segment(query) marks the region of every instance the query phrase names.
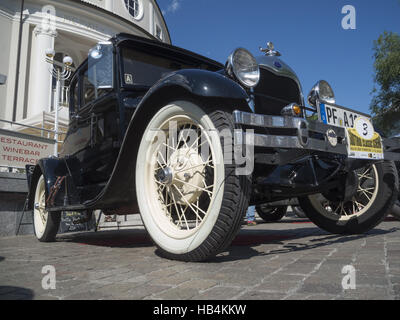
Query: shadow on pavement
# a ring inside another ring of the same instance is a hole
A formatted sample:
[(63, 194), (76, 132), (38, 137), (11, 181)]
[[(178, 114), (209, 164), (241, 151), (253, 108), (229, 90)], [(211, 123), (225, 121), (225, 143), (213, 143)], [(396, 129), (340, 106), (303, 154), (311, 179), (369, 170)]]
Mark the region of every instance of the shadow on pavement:
[[(210, 260), (210, 262), (219, 262), (249, 259), (254, 256), (268, 256), (276, 254), (282, 254), (324, 247), (336, 244), (350, 242), (354, 240), (382, 235), (400, 230), (399, 228), (393, 228), (389, 230), (374, 229), (363, 235), (332, 235), (314, 226), (299, 227), (294, 228), (277, 230), (259, 229), (252, 229), (246, 228), (241, 230), (225, 253)], [(87, 232), (64, 234), (57, 237), (57, 242), (71, 242), (86, 245), (109, 247), (132, 248), (155, 246), (147, 232), (143, 229), (130, 230), (117, 230), (94, 232)], [(281, 248), (263, 252), (253, 248), (264, 244), (281, 244)], [(159, 250), (156, 250), (155, 254), (160, 255)], [(309, 239), (301, 241), (304, 237)]]
[(64, 234), (57, 237), (57, 241), (62, 242), (70, 242), (88, 245), (110, 247), (145, 247), (153, 245), (151, 238), (145, 230), (134, 230), (116, 230), (93, 232), (72, 233), (68, 234)]
[[(315, 232), (316, 228), (300, 228), (302, 229), (290, 230), (279, 230), (279, 235), (265, 235), (263, 240), (262, 234), (258, 236), (259, 230), (246, 230), (241, 233), (245, 240), (245, 241), (239, 237), (236, 238), (226, 252), (228, 255), (217, 256), (209, 262), (220, 262), (249, 259), (255, 256), (269, 256), (278, 254), (282, 254), (319, 248), (336, 244), (350, 242), (354, 240), (382, 235), (398, 231), (400, 230), (399, 228), (392, 228), (389, 230), (374, 229), (365, 234), (359, 235), (331, 235), (319, 229), (316, 229), (320, 232)], [(264, 244), (272, 244), (270, 243), (282, 244), (281, 248), (263, 252), (252, 248)], [(295, 241), (307, 237), (318, 236), (318, 238), (312, 239), (305, 242)], [(325, 235), (325, 237), (319, 237)], [(287, 240), (284, 242), (281, 240)]]
[(32, 300), (34, 296), (34, 292), (30, 289), (20, 287), (8, 286), (0, 286), (0, 300)]

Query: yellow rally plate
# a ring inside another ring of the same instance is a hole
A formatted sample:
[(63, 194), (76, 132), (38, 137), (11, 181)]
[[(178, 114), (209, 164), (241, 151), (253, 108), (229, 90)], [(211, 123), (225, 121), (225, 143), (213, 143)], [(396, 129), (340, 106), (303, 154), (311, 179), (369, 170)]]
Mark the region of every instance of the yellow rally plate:
[(378, 160), (384, 158), (383, 148), (381, 136), (376, 132), (374, 130), (373, 126), (369, 120), (365, 118), (361, 117), (356, 119), (355, 123), (353, 128), (346, 128), (348, 155), (350, 158), (365, 159), (374, 159)]

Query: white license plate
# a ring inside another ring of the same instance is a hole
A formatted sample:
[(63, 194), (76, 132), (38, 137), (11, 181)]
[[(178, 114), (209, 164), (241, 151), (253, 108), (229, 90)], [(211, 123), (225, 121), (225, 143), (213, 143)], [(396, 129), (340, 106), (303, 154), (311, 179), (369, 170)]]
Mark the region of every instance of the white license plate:
[(355, 120), (359, 117), (363, 117), (369, 119), (370, 117), (356, 112), (335, 106), (320, 104), (319, 107), (319, 115), (322, 122), (326, 124), (342, 127), (349, 128), (353, 128)]
[(376, 160), (384, 158), (382, 143), (380, 135), (375, 132), (369, 116), (355, 112), (351, 110), (329, 105), (320, 104), (318, 110), (320, 119), (323, 123), (346, 128), (348, 156), (351, 158), (362, 159), (374, 159)]

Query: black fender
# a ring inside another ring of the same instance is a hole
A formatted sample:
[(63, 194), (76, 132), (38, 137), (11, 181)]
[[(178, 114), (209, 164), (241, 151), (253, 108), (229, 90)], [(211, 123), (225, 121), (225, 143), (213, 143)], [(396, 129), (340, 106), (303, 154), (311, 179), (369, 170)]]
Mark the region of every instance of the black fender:
[[(44, 158), (40, 159), (34, 167), (27, 168), (28, 196), (28, 210), (32, 210), (33, 208), (34, 197), (37, 183), (41, 175), (43, 174), (45, 182), (46, 198), (50, 193), (51, 187), (55, 184), (58, 177), (68, 176), (68, 170), (65, 163), (65, 159), (55, 158)], [(61, 194), (64, 190), (59, 190)]]
[(154, 93), (165, 87), (179, 86), (183, 88), (195, 96), (210, 97), (235, 100), (248, 99), (248, 96), (246, 92), (238, 83), (218, 72), (213, 72), (201, 69), (184, 69), (169, 74), (165, 77), (159, 80), (147, 93), (143, 101), (145, 104), (146, 99), (154, 95)]
[(237, 110), (252, 112), (248, 104), (249, 97), (245, 90), (237, 83), (222, 74), (204, 70), (185, 69), (172, 73), (161, 79), (148, 91), (136, 108), (127, 128), (113, 172), (106, 186), (103, 190), (96, 198), (85, 204), (91, 208), (114, 208), (117, 206), (132, 207), (136, 207), (135, 175), (136, 161), (136, 157), (143, 133), (152, 117), (157, 113), (157, 111), (170, 102), (180, 100), (193, 100), (200, 103), (204, 107), (210, 106), (214, 107), (218, 106), (232, 111)]

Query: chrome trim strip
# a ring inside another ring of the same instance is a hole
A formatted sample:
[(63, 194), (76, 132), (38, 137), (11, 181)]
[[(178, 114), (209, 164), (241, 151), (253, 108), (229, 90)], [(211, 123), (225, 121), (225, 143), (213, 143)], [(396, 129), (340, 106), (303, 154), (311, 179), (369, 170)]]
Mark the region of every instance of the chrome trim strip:
[(298, 129), (301, 123), (306, 121), (302, 118), (298, 118), (287, 116), (270, 116), (266, 115), (256, 114), (235, 110), (233, 113), (234, 121), (239, 124), (243, 124), (248, 125), (261, 127), (278, 128), (287, 128)]
[[(243, 144), (244, 141), (252, 141), (252, 145), (255, 147), (264, 147), (284, 149), (300, 149), (317, 151), (334, 153), (339, 154), (347, 155), (347, 149), (345, 144), (339, 144), (335, 147), (331, 146), (328, 142), (312, 138), (309, 138), (306, 146), (303, 146), (300, 142), (297, 136), (286, 136), (268, 135), (248, 133), (240, 131), (235, 131), (234, 134), (235, 141), (235, 145)], [(250, 135), (253, 135), (253, 137), (246, 137)]]
[[(235, 123), (259, 127), (297, 129), (297, 135), (293, 136), (286, 136), (262, 134), (256, 134), (243, 131), (239, 129), (234, 131), (235, 146), (243, 145), (246, 141), (255, 146), (262, 147), (282, 149), (301, 149), (305, 150), (327, 152), (345, 155), (348, 154), (347, 148), (346, 133), (344, 128), (330, 125), (315, 121), (307, 121), (303, 118), (299, 118), (286, 116), (271, 116), (251, 113), (235, 110), (232, 114)], [(383, 139), (384, 151), (384, 159), (389, 160), (400, 161), (400, 139), (395, 139)], [(333, 130), (340, 139), (338, 144), (334, 146), (330, 144), (326, 137), (328, 130)], [(325, 140), (313, 138), (310, 132), (315, 132), (323, 135)], [(302, 140), (306, 137), (306, 141)]]

